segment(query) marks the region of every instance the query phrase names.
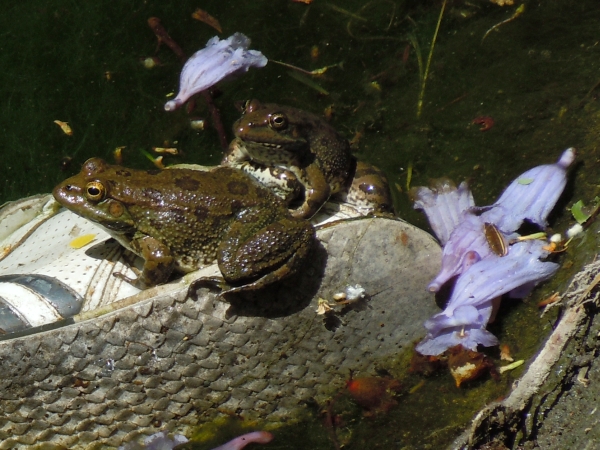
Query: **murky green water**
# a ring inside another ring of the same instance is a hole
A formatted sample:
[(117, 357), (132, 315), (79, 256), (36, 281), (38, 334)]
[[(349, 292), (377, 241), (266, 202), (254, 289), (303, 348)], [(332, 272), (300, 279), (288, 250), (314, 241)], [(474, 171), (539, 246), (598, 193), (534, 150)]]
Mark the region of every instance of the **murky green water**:
[[(237, 30), (247, 34), (265, 56), (310, 70), (343, 63), (313, 80), (330, 94), (325, 95), (289, 75), (290, 70), (274, 63), (220, 86), (222, 93), (216, 100), (228, 129), (238, 115), (232, 102), (250, 98), (296, 106), (316, 112), (333, 111), (332, 123), (356, 144), (356, 156), (383, 167), (394, 186), (398, 214), (418, 226), (427, 227), (424, 216), (412, 210), (406, 187), (427, 184), (430, 178), (446, 176), (458, 181), (468, 178), (478, 204), (490, 204), (517, 174), (538, 164), (553, 162), (569, 145), (578, 148), (578, 159), (568, 188), (551, 225), (563, 231), (571, 220), (565, 208), (580, 198), (589, 203), (599, 193), (600, 151), (600, 5), (597, 0), (525, 2), (525, 12), (483, 37), (487, 29), (513, 16), (518, 5), (500, 7), (484, 0), (447, 3), (430, 66), (421, 117), (417, 119), (417, 104), (424, 70), (442, 1), (316, 0), (309, 6), (289, 0), (221, 1), (115, 1), (80, 2), (53, 0), (45, 2), (19, 2), (4, 8), (0, 20), (0, 128), (4, 177), (0, 181), (0, 203), (49, 190), (59, 181), (77, 171), (86, 158), (97, 155), (112, 162), (114, 149), (122, 145), (125, 165), (151, 168), (141, 150), (174, 146), (184, 153), (166, 162), (218, 163), (221, 151), (216, 133), (209, 127), (200, 133), (191, 129), (185, 109), (166, 114), (163, 107), (167, 94), (177, 91), (181, 61), (165, 46), (158, 47), (146, 19), (155, 15), (188, 55), (201, 48), (217, 32), (190, 16), (198, 5), (220, 20), (225, 38)], [(347, 425), (347, 449), (382, 448), (437, 448), (449, 442), (479, 407), (507, 393), (512, 377), (504, 375), (501, 382), (486, 379), (458, 391), (447, 373), (427, 380), (421, 389), (401, 397), (399, 406), (387, 415), (363, 419), (358, 411)], [(589, 235), (560, 258), (566, 269), (521, 306), (505, 308), (493, 331), (522, 359), (533, 355), (555, 317), (539, 318), (535, 302), (563, 286), (573, 271), (596, 253), (597, 241)], [(314, 421), (283, 429), (269, 449), (334, 448), (317, 412)], [(402, 380), (408, 390), (422, 379), (406, 374), (402, 356), (385, 368)], [(494, 126), (485, 132), (471, 121), (482, 116), (493, 118)], [(163, 65), (146, 70), (139, 60), (156, 55)], [(68, 121), (74, 134), (66, 136), (53, 120)], [(199, 100), (195, 116), (209, 118), (206, 108)]]

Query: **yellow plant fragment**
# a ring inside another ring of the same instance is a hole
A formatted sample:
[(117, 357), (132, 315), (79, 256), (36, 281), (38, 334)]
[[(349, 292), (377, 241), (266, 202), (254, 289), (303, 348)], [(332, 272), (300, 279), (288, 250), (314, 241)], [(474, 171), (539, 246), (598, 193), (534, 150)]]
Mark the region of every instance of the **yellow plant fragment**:
[(69, 244), (70, 247), (75, 249), (79, 249), (85, 246), (96, 239), (96, 235), (94, 234), (87, 234), (85, 235), (79, 236), (71, 241)]
[(66, 135), (70, 136), (74, 133), (73, 132), (71, 128), (68, 124), (69, 123), (58, 120), (55, 120), (54, 123), (56, 123)]

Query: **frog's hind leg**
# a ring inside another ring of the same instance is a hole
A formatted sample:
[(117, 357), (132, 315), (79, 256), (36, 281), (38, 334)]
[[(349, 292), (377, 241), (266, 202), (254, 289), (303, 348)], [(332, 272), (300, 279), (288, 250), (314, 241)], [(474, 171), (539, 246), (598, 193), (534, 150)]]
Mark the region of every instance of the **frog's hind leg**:
[(224, 278), (231, 288), (225, 289), (222, 293), (231, 293), (256, 290), (294, 274), (306, 259), (315, 241), (315, 230), (308, 222), (285, 218), (268, 225), (258, 231), (249, 239), (241, 243), (237, 239), (225, 240), (218, 251), (218, 263)]

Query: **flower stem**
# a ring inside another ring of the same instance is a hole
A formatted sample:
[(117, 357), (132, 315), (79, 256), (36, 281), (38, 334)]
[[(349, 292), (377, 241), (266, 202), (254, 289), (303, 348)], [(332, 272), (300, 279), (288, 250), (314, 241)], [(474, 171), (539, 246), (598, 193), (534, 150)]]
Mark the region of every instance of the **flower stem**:
[(429, 72), (431, 62), (434, 48), (437, 37), (442, 19), (445, 9), (447, 0), (444, 0), (442, 6), (433, 37), (431, 44), (429, 53), (424, 73), (421, 84), (421, 88), (418, 101), (417, 108), (417, 118), (421, 118), (420, 117), (422, 110), (424, 94)]

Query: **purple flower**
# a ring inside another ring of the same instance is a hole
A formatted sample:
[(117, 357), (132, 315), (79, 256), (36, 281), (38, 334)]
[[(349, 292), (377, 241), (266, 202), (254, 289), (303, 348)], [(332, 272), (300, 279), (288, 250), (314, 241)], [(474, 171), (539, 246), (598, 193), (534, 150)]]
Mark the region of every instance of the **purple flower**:
[(428, 355), (438, 355), (453, 346), (460, 344), (467, 349), (475, 351), (478, 344), (489, 346), (497, 344), (497, 339), (485, 329), (492, 311), (492, 300), (523, 286), (532, 287), (536, 284), (551, 277), (558, 269), (560, 265), (550, 262), (543, 262), (539, 259), (546, 257), (549, 252), (544, 250), (545, 242), (538, 240), (530, 240), (516, 243), (510, 247), (508, 254), (503, 257), (493, 254), (469, 266), (458, 278), (449, 301), (444, 311), (435, 315), (424, 323), (428, 333), (426, 337), (416, 348), (420, 353)]
[[(515, 241), (520, 236), (516, 232), (525, 220), (542, 227), (547, 225), (547, 218), (566, 185), (566, 170), (576, 157), (573, 149), (567, 149), (556, 164), (539, 166), (528, 171), (513, 181), (494, 205), (480, 208), (474, 206), (470, 192), (464, 183), (457, 189), (451, 186), (440, 189), (419, 188), (416, 195), (415, 208), (424, 210), (436, 234), (444, 245), (441, 270), (427, 288), (436, 293), (447, 280), (458, 275), (454, 289), (445, 310), (435, 315), (425, 323), (428, 333), (426, 337), (416, 348), (421, 354), (438, 355), (454, 345), (460, 344), (471, 350), (475, 350), (478, 344), (488, 346), (497, 344), (497, 339), (485, 329), (492, 312), (492, 300), (507, 293), (514, 297), (525, 294), (538, 283), (551, 277), (558, 269), (558, 264), (539, 261), (549, 255), (542, 240)], [(486, 230), (491, 228), (495, 234), (492, 238), (500, 240), (506, 249), (505, 254), (499, 254), (491, 245)]]
[(251, 443), (258, 443), (262, 444), (271, 442), (274, 436), (270, 433), (265, 431), (257, 431), (249, 433), (239, 436), (225, 444), (212, 450), (241, 450), (247, 445)]
[(250, 67), (263, 67), (267, 64), (268, 60), (263, 54), (255, 50), (248, 50), (250, 39), (242, 33), (236, 32), (226, 40), (221, 40), (216, 36), (209, 40), (205, 48), (198, 51), (191, 56), (185, 64), (180, 75), (180, 90), (176, 97), (165, 104), (165, 111), (173, 111), (182, 105), (193, 95), (209, 88), (224, 78), (247, 72)]
[(448, 178), (442, 178), (434, 181), (432, 188), (424, 187), (418, 187), (416, 192), (414, 208), (424, 210), (432, 228), (442, 245), (445, 245), (454, 229), (459, 225), (463, 218), (463, 213), (471, 209), (475, 206), (474, 200), (466, 182), (461, 183), (458, 188)]

